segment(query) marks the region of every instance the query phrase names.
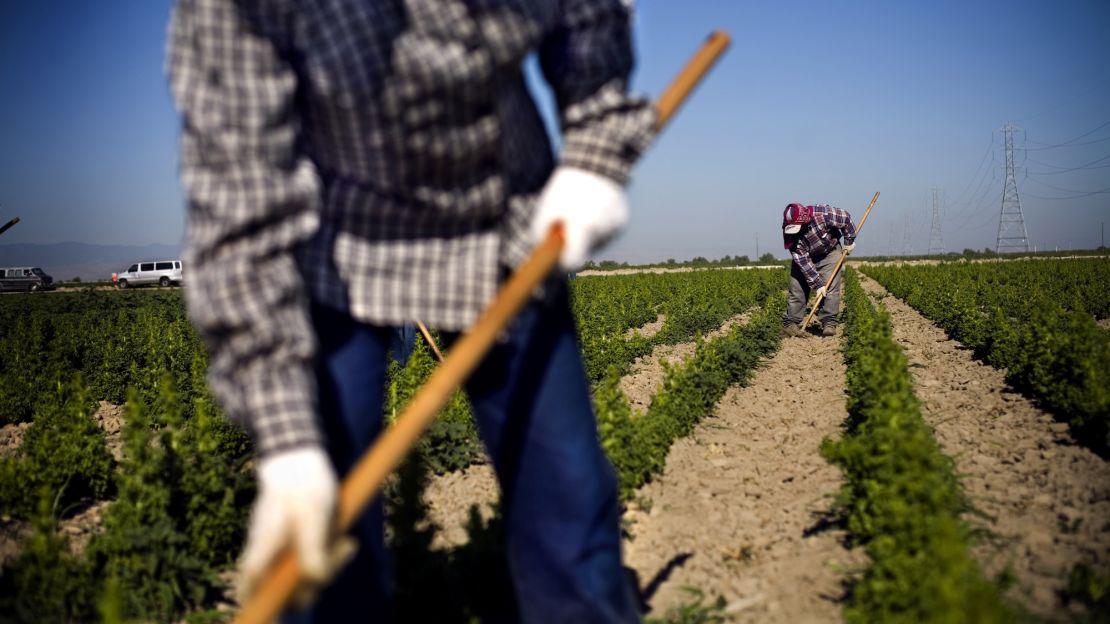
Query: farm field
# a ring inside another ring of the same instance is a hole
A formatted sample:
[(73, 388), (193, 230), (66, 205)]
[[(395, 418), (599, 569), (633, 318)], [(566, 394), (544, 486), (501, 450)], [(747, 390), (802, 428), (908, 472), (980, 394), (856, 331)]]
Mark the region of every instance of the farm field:
[[(1110, 260), (1080, 259), (972, 265), (868, 266), (849, 274), (841, 336), (780, 339), (785, 282), (783, 269), (580, 276), (572, 282), (574, 308), (598, 412), (599, 435), (620, 477), (625, 506), (626, 564), (636, 572), (651, 617), (668, 621), (813, 622), (862, 621), (1054, 621), (1106, 617), (1110, 546), (1110, 474), (1106, 450), (1110, 296)], [(0, 300), (0, 457), (0, 609), (12, 621), (91, 620), (221, 621), (229, 614), (228, 571), (237, 553), (253, 487), (249, 442), (218, 415), (203, 385), (205, 354), (183, 315), (178, 291), (57, 293)], [(506, 573), (495, 566), (497, 491), (460, 394), (388, 489), (391, 541), (398, 556), (398, 604), (409, 621), (465, 621), (465, 614), (496, 611)], [(406, 368), (392, 368), (387, 417), (397, 412), (435, 365), (422, 346)], [(429, 587), (443, 595), (429, 602)]]

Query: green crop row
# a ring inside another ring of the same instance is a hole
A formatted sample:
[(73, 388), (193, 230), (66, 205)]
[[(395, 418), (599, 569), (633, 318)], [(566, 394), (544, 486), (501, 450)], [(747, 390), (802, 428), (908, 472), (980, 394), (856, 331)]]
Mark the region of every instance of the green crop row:
[[(571, 281), (572, 305), (578, 327), (588, 379), (596, 385), (614, 368), (618, 375), (626, 373), (630, 364), (638, 357), (649, 354), (654, 346), (681, 342), (716, 329), (731, 316), (748, 310), (772, 293), (785, 289), (786, 272), (779, 270), (711, 270), (684, 273), (642, 274), (596, 277), (581, 277)], [(625, 333), (655, 320), (660, 315), (666, 317), (660, 331), (649, 338), (638, 334), (626, 339)]]
[(694, 356), (681, 365), (668, 369), (662, 387), (646, 411), (633, 413), (619, 386), (619, 377), (614, 368), (596, 389), (594, 398), (601, 441), (618, 474), (622, 498), (629, 499), (636, 489), (662, 470), (668, 450), (675, 439), (688, 435), (699, 421), (709, 414), (729, 386), (746, 381), (762, 358), (777, 349), (780, 339), (781, 317), (785, 308), (785, 294), (780, 292), (765, 298), (761, 309), (748, 323), (733, 328), (731, 332), (708, 342), (700, 341)]
[(203, 375), (196, 377), (191, 372), (195, 365), (206, 367), (206, 350), (185, 316), (179, 292), (131, 293), (97, 292), (75, 292), (33, 297), (6, 297), (0, 307), (0, 424), (31, 420), (36, 402), (60, 382), (66, 383), (78, 373), (84, 378), (91, 399), (123, 404), (128, 388), (134, 388), (148, 405), (156, 398), (162, 374), (168, 374), (175, 380), (178, 392), (187, 397), (203, 390)]
[[(36, 407), (35, 418), (17, 454), (0, 463), (5, 508), (24, 513), (32, 507), (33, 534), (20, 545), (20, 554), (0, 572), (0, 611), (12, 622), (90, 621), (99, 613), (106, 620), (170, 621), (209, 602), (222, 585), (217, 574), (231, 564), (241, 542), (254, 484), (248, 465), (251, 455), (245, 436), (216, 413), (202, 392), (186, 411), (170, 377), (164, 376), (154, 400), (148, 407), (134, 390), (129, 394), (124, 425), (122, 458), (117, 465), (106, 450), (104, 432), (91, 422), (92, 404), (80, 379), (47, 395)], [(110, 500), (90, 541), (78, 554), (71, 553), (58, 523), (104, 498)], [(17, 478), (26, 480), (27, 490), (20, 493)]]
[(993, 366), (1006, 370), (1007, 380), (1071, 426), (1076, 437), (1104, 456), (1110, 453), (1110, 334), (1096, 324), (1095, 318), (1105, 318), (1110, 311), (1110, 260), (1102, 259), (1026, 261), (987, 265), (944, 264), (939, 266), (869, 267), (865, 272), (946, 331), (949, 336), (975, 351), (976, 356)]
[(847, 367), (847, 418), (841, 439), (824, 441), (822, 454), (842, 469), (846, 479), (836, 504), (845, 521), (852, 541), (863, 546), (872, 560), (860, 579), (852, 585), (844, 614), (848, 622), (1011, 622), (1012, 615), (1002, 601), (996, 584), (984, 578), (969, 553), (970, 531), (960, 516), (969, 511), (969, 503), (953, 472), (953, 462), (941, 452), (929, 428), (922, 419), (903, 352), (892, 339), (888, 313), (873, 308), (851, 270), (845, 280), (844, 357)]

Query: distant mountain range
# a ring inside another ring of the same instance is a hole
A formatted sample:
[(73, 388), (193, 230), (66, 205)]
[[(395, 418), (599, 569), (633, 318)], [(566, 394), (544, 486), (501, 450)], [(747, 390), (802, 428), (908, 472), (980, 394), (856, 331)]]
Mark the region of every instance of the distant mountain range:
[(0, 244), (0, 267), (19, 266), (33, 266), (40, 267), (57, 281), (68, 281), (78, 276), (83, 281), (109, 280), (112, 273), (124, 270), (130, 264), (143, 261), (179, 259), (180, 245), (155, 244), (143, 245), (100, 245), (72, 242), (48, 244)]

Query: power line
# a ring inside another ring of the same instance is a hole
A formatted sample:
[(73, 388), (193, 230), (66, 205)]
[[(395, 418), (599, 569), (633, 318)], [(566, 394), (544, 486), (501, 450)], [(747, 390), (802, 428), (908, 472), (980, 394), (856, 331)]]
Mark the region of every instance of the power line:
[[(1027, 141), (1046, 147), (1038, 148), (1039, 149), (1049, 149), (1073, 145), (1082, 145), (1087, 143), (1076, 144), (1073, 142), (1086, 137), (1110, 125), (1110, 121), (1107, 121), (1095, 128), (1083, 134), (1058, 144), (1047, 144), (1033, 140)], [(1108, 139), (1100, 139), (1104, 141)]]
[[(965, 222), (979, 212), (987, 193), (990, 189), (991, 185), (987, 183), (989, 174), (990, 182), (994, 182), (995, 178), (994, 157), (995, 135), (992, 131), (990, 144), (980, 161), (979, 166), (966, 187), (954, 201), (947, 203), (952, 208), (951, 219), (961, 219)], [(971, 194), (971, 199), (964, 200), (968, 190), (973, 184), (977, 184)], [(992, 166), (986, 168), (982, 166), (989, 154)]]
[(1084, 191), (1064, 188), (1045, 183), (1033, 178), (1028, 178), (1032, 181), (1043, 186), (1059, 191), (1076, 194), (1081, 194), (1086, 196), (1110, 192), (1110, 188), (1094, 191)]
[(1110, 167), (1110, 164), (1106, 165), (1092, 166), (1103, 161), (1110, 159), (1110, 155), (1108, 155), (1089, 162), (1083, 165), (1072, 167), (1063, 167), (1043, 162), (1033, 159), (1029, 159), (1030, 162), (1042, 166), (1058, 169), (1060, 171), (1050, 172), (1028, 172), (1032, 175), (1057, 175), (1082, 170), (1089, 170), (1100, 169)]
[(1069, 143), (1032, 148), (1025, 148), (1025, 151), (1041, 151), (1061, 148), (1066, 147), (1077, 147), (1102, 143), (1110, 141), (1110, 137), (1105, 137), (1095, 140), (1077, 143)]
[[(955, 219), (959, 217), (960, 221), (955, 230), (974, 229), (979, 229), (993, 222), (995, 216), (989, 211), (982, 210), (986, 205), (987, 200), (991, 198), (991, 192), (996, 188), (993, 183), (997, 181), (997, 174), (992, 169), (990, 180), (990, 184), (982, 185), (975, 198), (969, 201), (965, 208), (960, 214), (953, 217)], [(969, 229), (968, 224), (975, 218), (984, 214), (988, 215), (988, 219)]]
[(976, 179), (982, 169), (983, 165), (986, 161), (988, 155), (991, 155), (993, 160), (994, 136), (993, 131), (991, 135), (991, 140), (978, 165), (975, 172), (961, 193), (957, 196), (953, 202), (955, 204), (959, 204)]

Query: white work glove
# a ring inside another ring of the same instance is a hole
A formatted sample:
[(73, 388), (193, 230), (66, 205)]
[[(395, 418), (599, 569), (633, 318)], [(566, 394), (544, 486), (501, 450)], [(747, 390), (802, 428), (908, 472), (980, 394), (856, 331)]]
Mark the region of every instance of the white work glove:
[(601, 247), (627, 224), (629, 217), (629, 210), (624, 190), (618, 183), (606, 177), (578, 168), (560, 166), (554, 172), (541, 193), (531, 227), (532, 243), (538, 243), (546, 237), (552, 224), (560, 220), (564, 225), (565, 245), (560, 258), (560, 265), (563, 271), (573, 270), (585, 263), (590, 253)]
[(306, 581), (320, 583), (328, 577), (334, 568), (333, 555), (327, 551), (333, 521), (337, 494), (337, 479), (327, 455), (319, 447), (308, 447), (274, 454), (260, 460), (257, 471), (259, 490), (252, 512), (247, 543), (239, 563), (239, 594), (241, 598), (249, 597), (279, 553), (291, 542)]
[(854, 244), (856, 243), (852, 243), (848, 244), (843, 244), (843, 249), (846, 254), (850, 254), (854, 249), (856, 245)]
[(827, 285), (823, 285), (815, 291), (815, 300), (819, 300), (824, 298), (827, 294)]

